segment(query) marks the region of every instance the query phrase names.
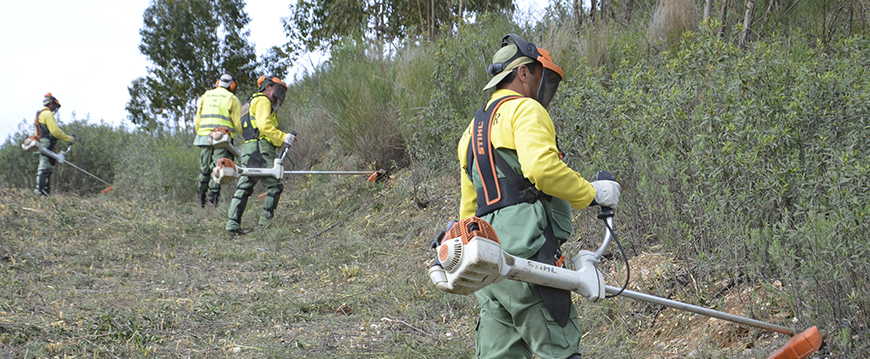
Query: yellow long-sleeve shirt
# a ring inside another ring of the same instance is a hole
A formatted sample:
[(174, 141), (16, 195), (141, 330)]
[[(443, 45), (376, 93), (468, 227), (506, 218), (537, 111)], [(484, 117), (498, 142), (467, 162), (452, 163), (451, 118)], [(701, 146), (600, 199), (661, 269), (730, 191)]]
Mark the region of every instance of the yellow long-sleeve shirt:
[(260, 132), (260, 137), (265, 138), (274, 146), (279, 147), (282, 145), (286, 134), (277, 128), (278, 119), (276, 115), (271, 109), (271, 102), (267, 96), (255, 96), (252, 100), (250, 106), (250, 113), (256, 120), (256, 125)]
[(51, 135), (60, 140), (68, 143), (71, 141), (71, 137), (63, 132), (58, 126), (53, 113), (48, 107), (44, 107), (42, 111), (39, 113), (38, 120), (39, 123), (45, 125), (48, 129)]
[[(575, 209), (585, 208), (590, 205), (595, 195), (595, 190), (590, 183), (560, 160), (556, 142), (554, 125), (548, 113), (535, 99), (523, 98), (504, 102), (497, 111), (493, 120), (490, 134), (492, 145), (496, 148), (515, 150), (522, 170), (522, 175), (530, 180), (537, 189), (548, 195), (566, 200)], [(473, 120), (458, 143), (458, 154), (461, 167), (461, 196), (459, 212), (460, 220), (474, 215), (477, 207), (477, 193), (466, 173), (468, 145), (472, 135)], [(515, 91), (501, 89), (494, 92), (488, 104), (500, 98), (511, 95), (520, 96)]]

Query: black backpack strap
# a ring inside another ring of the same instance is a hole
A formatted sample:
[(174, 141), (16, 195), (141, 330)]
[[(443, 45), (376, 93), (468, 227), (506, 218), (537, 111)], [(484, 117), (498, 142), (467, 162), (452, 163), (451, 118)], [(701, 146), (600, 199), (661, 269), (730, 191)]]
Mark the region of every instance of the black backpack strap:
[[(572, 304), (570, 291), (562, 289), (539, 285), (540, 292), (545, 306), (554, 319), (561, 327), (565, 327), (570, 319), (570, 313)], [(553, 232), (551, 219), (547, 215), (547, 226), (544, 231), (545, 242), (536, 254), (531, 258), (536, 261), (547, 264), (559, 266), (564, 259), (560, 247), (559, 243)]]
[[(550, 198), (541, 192), (526, 178), (521, 176), (510, 166), (493, 146), (491, 140), (491, 132), (492, 120), (500, 105), (509, 100), (520, 98), (520, 96), (507, 96), (496, 100), (488, 109), (485, 105), (475, 115), (472, 128), (472, 135), (467, 152), (466, 161), (467, 173), (471, 179), (472, 161), (477, 164), (477, 170), (482, 183), (478, 193), (478, 201), (477, 210), (475, 215), (479, 217), (498, 209), (520, 203), (533, 203), (542, 198)], [(505, 178), (498, 178), (496, 169), (501, 170)]]

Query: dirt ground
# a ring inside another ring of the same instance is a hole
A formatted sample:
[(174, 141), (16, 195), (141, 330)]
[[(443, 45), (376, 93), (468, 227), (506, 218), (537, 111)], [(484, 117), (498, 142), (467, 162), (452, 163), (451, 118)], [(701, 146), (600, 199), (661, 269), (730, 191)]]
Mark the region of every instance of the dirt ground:
[[(645, 324), (635, 332), (642, 351), (654, 352), (655, 358), (766, 358), (785, 344), (789, 338), (785, 335), (706, 316), (660, 306), (628, 298), (615, 298), (624, 312), (643, 315)], [(786, 306), (777, 294), (782, 288), (782, 282), (776, 281), (768, 286), (727, 279), (704, 283), (692, 277), (684, 264), (665, 254), (645, 253), (630, 259), (631, 279), (627, 289), (696, 305), (701, 301), (707, 303), (703, 307), (788, 327), (791, 323)], [(611, 263), (603, 266), (607, 283), (624, 283), (624, 276)], [(824, 358), (827, 356), (814, 356), (814, 358)]]

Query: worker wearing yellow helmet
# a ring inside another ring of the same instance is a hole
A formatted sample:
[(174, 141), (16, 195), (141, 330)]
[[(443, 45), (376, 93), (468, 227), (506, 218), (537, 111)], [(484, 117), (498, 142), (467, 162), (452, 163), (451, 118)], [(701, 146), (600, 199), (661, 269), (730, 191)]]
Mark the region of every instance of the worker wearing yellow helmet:
[[(282, 145), (290, 145), (296, 141), (296, 134), (283, 132), (277, 128), (278, 120), (276, 112), (283, 102), (288, 87), (278, 76), (261, 76), (258, 80), (258, 92), (253, 94), (249, 100), (242, 108), (243, 115), (241, 119), (242, 133), (245, 140), (241, 153), (241, 165), (245, 167), (262, 168), (271, 166), (278, 156), (277, 151)], [(279, 179), (268, 177), (248, 177), (244, 176), (239, 180), (237, 188), (229, 207), (226, 229), (230, 238), (249, 232), (241, 228), (241, 220), (253, 188), (258, 182), (267, 189), (259, 222), (258, 229), (268, 225), (273, 217), (283, 189), (283, 184)]]
[[(70, 136), (66, 134), (59, 128), (55, 119), (55, 114), (61, 106), (58, 100), (50, 92), (45, 94), (43, 102), (43, 108), (37, 111), (34, 122), (35, 128), (35, 134), (40, 140), (41, 146), (53, 152), (59, 139), (70, 144), (74, 143), (76, 139), (75, 135)], [(53, 171), (56, 160), (44, 154), (40, 153), (39, 158), (36, 193), (39, 195), (46, 196), (50, 194), (50, 178)]]
[[(562, 80), (563, 70), (554, 64), (549, 53), (514, 34), (503, 36), (501, 48), (494, 55), (488, 70), (492, 78), (483, 90), (495, 89), (486, 105), (477, 112), (458, 144), (458, 156), (462, 171), (461, 182), (460, 219), (476, 216), (490, 223), (495, 230), (504, 251), (512, 255), (559, 266), (562, 258), (560, 247), (573, 233), (571, 210), (584, 208), (594, 204), (616, 207), (619, 184), (610, 180), (589, 182), (563, 162), (557, 145), (554, 125), (546, 109)], [(487, 286), (475, 293), (480, 305), (476, 350), (478, 358), (529, 358), (533, 355), (551, 359), (580, 358), (579, 343), (581, 336), (577, 314), (568, 291), (508, 279)]]
[(200, 207), (205, 207), (207, 191), (208, 195), (208, 203), (212, 205), (217, 206), (220, 195), (221, 185), (211, 179), (211, 173), (217, 162), (223, 158), (233, 159), (233, 155), (228, 148), (214, 148), (209, 141), (210, 132), (219, 127), (225, 127), (230, 130), (232, 144), (232, 137), (241, 137), (241, 103), (234, 93), (238, 85), (235, 76), (230, 73), (224, 73), (219, 78), (214, 89), (205, 92), (198, 102), (195, 123), (196, 138), (193, 144), (200, 147), (200, 171), (197, 190), (197, 195)]

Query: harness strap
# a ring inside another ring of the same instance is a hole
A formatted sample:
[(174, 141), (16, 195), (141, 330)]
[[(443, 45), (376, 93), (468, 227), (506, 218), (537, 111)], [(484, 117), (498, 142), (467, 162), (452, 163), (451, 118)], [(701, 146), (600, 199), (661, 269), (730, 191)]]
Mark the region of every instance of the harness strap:
[(242, 133), (245, 143), (256, 140), (260, 139), (260, 132), (256, 124), (256, 118), (252, 119), (250, 112), (250, 107), (252, 100), (258, 97), (264, 97), (265, 95), (261, 93), (256, 93), (246, 102), (242, 108), (241, 125), (242, 125), (243, 133)]
[[(521, 176), (510, 166), (493, 146), (491, 140), (491, 133), (492, 121), (499, 107), (505, 102), (513, 99), (522, 98), (521, 96), (506, 96), (495, 101), (488, 110), (485, 105), (475, 115), (472, 129), (473, 133), (469, 145), (466, 160), (467, 162), (473, 160), (477, 165), (477, 170), (482, 182), (481, 189), (477, 190), (478, 194), (478, 203), (475, 215), (479, 217), (496, 210), (519, 203), (533, 203), (540, 199), (549, 199), (550, 197), (537, 190), (534, 185), (526, 178)], [(498, 178), (496, 169), (501, 170), (505, 178)], [(471, 163), (467, 163), (468, 174), (471, 178)]]
[[(491, 140), (491, 127), (494, 116), (501, 104), (507, 101), (522, 97), (516, 96), (508, 96), (497, 100), (490, 109), (482, 108), (476, 113), (473, 124), (473, 132), (468, 151), (466, 161), (474, 159), (482, 182), (482, 188), (478, 192), (477, 210), (475, 216), (479, 217), (495, 210), (520, 203), (534, 203), (540, 200), (553, 198), (540, 191), (526, 178), (517, 173), (504, 159), (493, 146)], [(539, 286), (545, 307), (559, 325), (565, 327), (570, 320), (571, 300), (571, 291), (545, 286)], [(560, 244), (553, 231), (553, 225), (550, 216), (546, 215), (547, 225), (544, 231), (545, 242), (533, 257), (535, 261), (552, 265), (556, 265), (564, 260), (560, 248)], [(505, 178), (498, 179), (496, 168), (504, 174)], [(467, 163), (468, 176), (471, 177), (471, 163)]]
[(42, 123), (41, 125), (39, 121), (39, 116), (40, 116), (42, 112), (49, 110), (45, 108), (40, 110), (37, 111), (34, 124), (35, 124), (37, 135), (38, 138), (49, 137), (47, 136), (51, 134), (49, 133), (43, 133)]

